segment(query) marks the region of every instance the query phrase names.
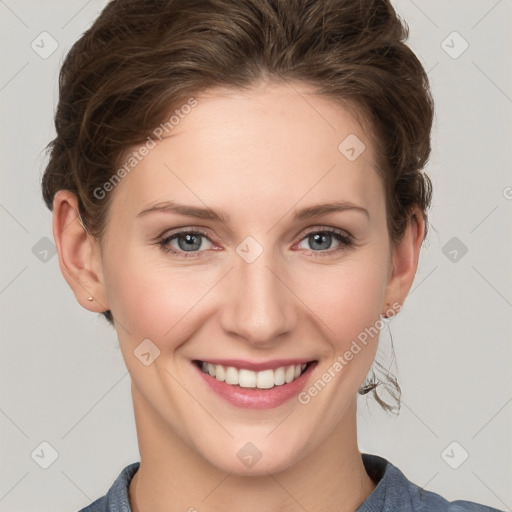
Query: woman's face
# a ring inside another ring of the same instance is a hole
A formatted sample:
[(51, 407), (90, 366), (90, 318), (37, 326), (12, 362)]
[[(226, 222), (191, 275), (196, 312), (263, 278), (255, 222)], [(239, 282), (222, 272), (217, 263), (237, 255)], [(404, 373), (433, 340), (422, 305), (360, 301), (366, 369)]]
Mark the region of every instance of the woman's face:
[[(375, 169), (375, 153), (368, 135), (348, 112), (298, 84), (282, 84), (242, 93), (216, 90), (197, 98), (196, 107), (183, 109), (168, 138), (159, 141), (115, 187), (99, 258), (101, 270), (96, 294), (112, 312), (124, 359), (130, 372), (138, 428), (157, 431), (170, 440), (180, 440), (188, 450), (225, 471), (242, 474), (272, 473), (298, 462), (341, 429), (352, 427), (357, 391), (367, 375), (376, 352), (378, 337), (361, 335), (379, 323), (380, 315), (393, 303), (402, 301), (407, 290), (393, 276), (393, 252), (387, 231), (384, 186)], [(203, 372), (198, 361), (212, 364), (213, 376)], [(306, 363), (305, 374), (290, 382), (300, 372)]]

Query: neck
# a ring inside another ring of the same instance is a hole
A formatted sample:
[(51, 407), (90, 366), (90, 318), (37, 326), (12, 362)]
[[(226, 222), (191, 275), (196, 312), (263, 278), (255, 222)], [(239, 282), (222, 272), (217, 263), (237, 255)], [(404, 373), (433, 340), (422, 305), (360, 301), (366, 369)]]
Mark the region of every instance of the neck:
[(134, 395), (134, 408), (141, 459), (140, 467), (131, 482), (129, 489), (130, 504), (133, 512), (173, 512), (177, 511), (202, 512), (218, 512), (228, 510), (250, 512), (262, 511), (311, 512), (354, 512), (374, 489), (375, 485), (366, 472), (357, 446), (356, 423), (356, 401), (352, 403), (338, 427), (317, 449), (296, 463), (282, 471), (259, 476), (246, 476), (227, 473), (209, 463), (168, 428), (149, 405)]

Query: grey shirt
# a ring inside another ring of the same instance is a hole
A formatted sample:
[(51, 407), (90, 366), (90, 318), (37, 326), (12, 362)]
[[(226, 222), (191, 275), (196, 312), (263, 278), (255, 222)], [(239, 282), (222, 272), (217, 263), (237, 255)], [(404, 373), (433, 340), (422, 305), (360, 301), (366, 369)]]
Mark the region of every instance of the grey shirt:
[[(438, 494), (425, 490), (408, 480), (400, 470), (385, 459), (380, 456), (362, 453), (362, 457), (365, 468), (368, 474), (377, 485), (374, 490), (355, 512), (504, 512), (497, 509), (472, 502), (460, 500), (449, 502)], [(123, 470), (105, 495), (78, 512), (132, 512), (129, 502), (128, 488), (132, 478), (138, 470), (140, 463), (136, 462), (128, 466)]]

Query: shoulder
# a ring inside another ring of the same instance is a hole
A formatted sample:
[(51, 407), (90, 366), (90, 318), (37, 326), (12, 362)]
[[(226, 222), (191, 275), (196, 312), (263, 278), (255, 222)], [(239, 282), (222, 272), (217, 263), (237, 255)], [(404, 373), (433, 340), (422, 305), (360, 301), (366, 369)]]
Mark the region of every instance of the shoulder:
[(480, 504), (472, 502), (462, 500), (458, 500), (450, 503), (447, 512), (503, 512), (498, 509), (490, 507)]
[(377, 485), (374, 490), (357, 510), (357, 512), (371, 512), (377, 510), (399, 512), (501, 512), (497, 509), (469, 501), (459, 500), (451, 502), (435, 492), (428, 491), (409, 480), (398, 468), (382, 457), (369, 454), (362, 454), (363, 461), (366, 471)]
[(411, 492), (411, 496), (416, 507), (410, 510), (425, 512), (503, 512), (495, 508), (474, 502), (463, 500), (449, 501), (440, 495), (431, 491), (427, 491), (411, 482), (409, 482), (409, 487)]
[(86, 507), (77, 512), (131, 512), (129, 501), (129, 496), (128, 492), (130, 482), (140, 466), (138, 461), (127, 466), (123, 469), (106, 494), (96, 500)]

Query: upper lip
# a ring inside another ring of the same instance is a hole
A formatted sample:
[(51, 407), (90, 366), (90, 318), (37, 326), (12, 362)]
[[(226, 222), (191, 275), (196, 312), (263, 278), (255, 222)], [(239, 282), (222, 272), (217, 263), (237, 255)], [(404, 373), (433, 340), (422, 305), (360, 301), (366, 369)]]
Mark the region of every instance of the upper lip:
[(271, 369), (274, 370), (281, 367), (306, 364), (315, 361), (314, 359), (300, 359), (296, 358), (292, 359), (282, 359), (260, 362), (237, 359), (205, 359), (195, 360), (216, 365), (217, 364), (226, 367), (234, 367), (238, 369), (247, 369), (253, 371), (262, 371)]

